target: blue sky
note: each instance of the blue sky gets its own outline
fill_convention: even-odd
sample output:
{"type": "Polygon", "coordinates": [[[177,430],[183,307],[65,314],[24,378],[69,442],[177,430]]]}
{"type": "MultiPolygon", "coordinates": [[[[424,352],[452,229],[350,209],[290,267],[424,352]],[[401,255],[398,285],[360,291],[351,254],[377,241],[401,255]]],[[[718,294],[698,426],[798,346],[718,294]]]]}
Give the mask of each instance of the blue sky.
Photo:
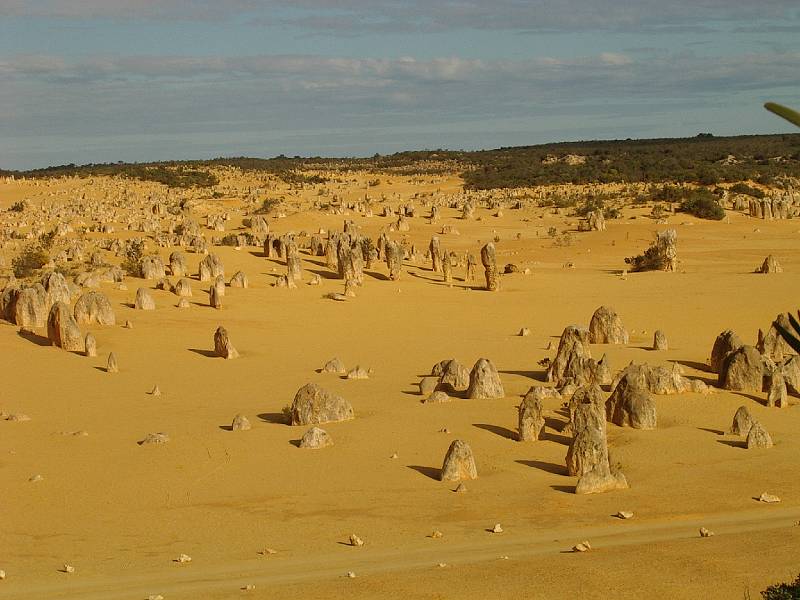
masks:
{"type": "Polygon", "coordinates": [[[239,155],[366,155],[424,148],[474,149],[580,139],[692,136],[704,131],[719,135],[791,131],[791,126],[760,108],[767,99],[800,106],[800,4],[795,0],[493,0],[0,0],[0,168],[30,168],[67,163],[163,160],[239,155]]]}

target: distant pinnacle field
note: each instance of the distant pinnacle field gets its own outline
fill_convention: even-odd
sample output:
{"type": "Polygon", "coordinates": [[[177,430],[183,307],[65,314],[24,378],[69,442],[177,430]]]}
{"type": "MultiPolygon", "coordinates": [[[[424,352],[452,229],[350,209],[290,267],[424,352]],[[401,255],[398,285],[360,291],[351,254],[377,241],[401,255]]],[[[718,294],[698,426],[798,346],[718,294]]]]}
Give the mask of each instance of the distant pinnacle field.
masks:
{"type": "Polygon", "coordinates": [[[8,173],[0,179],[0,344],[3,368],[0,419],[0,598],[21,599],[368,598],[414,600],[510,598],[758,598],[766,586],[793,580],[800,571],[800,358],[794,322],[800,301],[800,181],[779,160],[753,166],[753,176],[727,169],[746,165],[720,143],[718,162],[695,177],[591,181],[602,160],[579,147],[548,149],[527,172],[509,164],[476,165],[469,156],[429,155],[393,165],[387,160],[291,164],[167,164],[115,172],[8,173]],[[555,181],[532,181],[551,168],[555,181]],[[582,176],[565,182],[569,168],[582,176]]]}

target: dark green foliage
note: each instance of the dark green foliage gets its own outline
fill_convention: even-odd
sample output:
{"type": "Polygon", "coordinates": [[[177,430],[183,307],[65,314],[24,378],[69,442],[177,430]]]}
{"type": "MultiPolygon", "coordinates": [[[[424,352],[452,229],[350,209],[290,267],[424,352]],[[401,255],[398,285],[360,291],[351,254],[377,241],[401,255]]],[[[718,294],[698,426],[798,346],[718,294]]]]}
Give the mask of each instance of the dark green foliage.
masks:
{"type": "Polygon", "coordinates": [[[618,218],[620,213],[618,209],[613,207],[607,207],[604,198],[600,196],[589,196],[583,203],[576,208],[575,212],[576,216],[587,217],[590,212],[601,210],[605,218],[610,219],[618,218]]]}
{"type": "Polygon", "coordinates": [[[21,200],[14,203],[10,206],[8,210],[14,212],[23,212],[28,205],[28,204],[25,200],[21,200]]]}
{"type": "Polygon", "coordinates": [[[737,183],[730,188],[730,191],[734,193],[748,195],[760,199],[765,197],[765,193],[758,189],[748,185],[744,183],[737,183]]]}
{"type": "Polygon", "coordinates": [[[798,575],[794,581],[790,583],[783,583],[771,585],[761,592],[762,600],[800,600],[800,575],[798,575]]]}
{"type": "Polygon", "coordinates": [[[117,175],[159,182],[172,187],[211,187],[219,182],[207,169],[225,166],[274,174],[289,183],[306,184],[326,183],[327,178],[308,171],[345,172],[355,170],[403,175],[429,175],[461,172],[467,187],[471,189],[508,188],[555,184],[666,182],[713,184],[751,180],[767,185],[778,175],[800,176],[800,134],[724,137],[703,134],[694,138],[571,142],[481,151],[426,150],[363,158],[278,157],[267,159],[236,157],[197,161],[178,161],[136,164],[113,163],[78,166],[72,164],[25,172],[5,172],[6,175],[37,177],[117,175]],[[571,154],[585,157],[585,161],[579,164],[545,161],[547,157],[561,158],[571,154]],[[736,161],[725,160],[732,155],[736,161]],[[782,161],[770,160],[782,156],[782,161]]]}
{"type": "Polygon", "coordinates": [[[122,269],[130,275],[136,277],[141,276],[141,260],[144,255],[145,249],[145,241],[142,239],[130,239],[124,253],[124,257],[121,265],[122,269]]]}
{"type": "Polygon", "coordinates": [[[698,189],[692,191],[681,204],[679,210],[693,215],[699,218],[714,220],[722,220],[725,216],[725,212],[714,195],[707,190],[702,189],[698,189]]]}
{"type": "Polygon", "coordinates": [[[268,214],[279,207],[281,203],[281,201],[277,199],[266,199],[262,202],[262,206],[254,212],[254,214],[261,215],[268,214]]]}
{"type": "Polygon", "coordinates": [[[48,253],[38,244],[33,244],[25,247],[20,254],[12,260],[12,270],[16,278],[25,278],[30,277],[37,273],[50,259],[48,253]]]}

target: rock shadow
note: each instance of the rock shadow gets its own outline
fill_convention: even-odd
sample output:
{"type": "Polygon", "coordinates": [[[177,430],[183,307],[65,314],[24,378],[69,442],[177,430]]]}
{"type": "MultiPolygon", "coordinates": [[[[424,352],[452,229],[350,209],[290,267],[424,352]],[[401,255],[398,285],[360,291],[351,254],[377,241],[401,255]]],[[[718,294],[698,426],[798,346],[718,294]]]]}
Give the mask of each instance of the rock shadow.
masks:
{"type": "Polygon", "coordinates": [[[441,469],[439,468],[425,466],[415,465],[407,465],[407,468],[411,469],[425,476],[434,480],[439,481],[440,479],[441,469]]]}
{"type": "Polygon", "coordinates": [[[747,447],[746,441],[742,440],[717,440],[717,443],[725,445],[731,447],[735,448],[746,449],[747,447]]]}
{"type": "Polygon", "coordinates": [[[285,413],[282,412],[278,413],[261,413],[256,416],[263,421],[270,423],[276,424],[289,425],[290,421],[289,417],[285,413]]]}
{"type": "Polygon", "coordinates": [[[18,336],[26,340],[39,346],[50,346],[51,344],[50,340],[45,336],[40,335],[32,331],[24,329],[18,331],[18,336]]]}
{"type": "Polygon", "coordinates": [[[514,431],[505,427],[490,424],[480,423],[472,423],[473,427],[485,430],[507,439],[514,441],[518,440],[517,432],[514,431]]]}
{"type": "Polygon", "coordinates": [[[535,460],[517,460],[514,462],[527,466],[541,470],[555,475],[568,476],[567,466],[558,464],[535,460]]]}
{"type": "Polygon", "coordinates": [[[189,351],[208,358],[218,358],[218,355],[214,351],[210,350],[203,349],[189,348],[189,351]]]}

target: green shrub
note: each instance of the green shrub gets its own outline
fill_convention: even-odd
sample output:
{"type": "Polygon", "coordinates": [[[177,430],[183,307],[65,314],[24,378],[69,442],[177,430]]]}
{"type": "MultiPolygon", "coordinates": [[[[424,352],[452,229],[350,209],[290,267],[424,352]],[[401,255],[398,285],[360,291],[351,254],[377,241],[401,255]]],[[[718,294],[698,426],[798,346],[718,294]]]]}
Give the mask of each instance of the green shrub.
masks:
{"type": "Polygon", "coordinates": [[[12,269],[16,278],[26,278],[32,276],[49,262],[50,258],[47,252],[40,245],[28,245],[21,253],[12,260],[12,269]]]}
{"type": "Polygon", "coordinates": [[[140,264],[145,251],[145,240],[138,238],[140,239],[130,239],[126,247],[123,260],[121,265],[122,269],[132,276],[136,277],[140,276],[141,268],[140,264]]]}
{"type": "Polygon", "coordinates": [[[783,583],[771,585],[761,592],[762,600],[800,600],[800,573],[792,583],[783,583]]]}
{"type": "Polygon", "coordinates": [[[760,199],[765,197],[765,194],[761,190],[740,182],[731,187],[730,191],[734,193],[748,195],[760,199]]]}
{"type": "Polygon", "coordinates": [[[718,202],[716,197],[712,193],[705,190],[695,190],[684,200],[680,206],[680,211],[688,213],[699,218],[713,220],[722,220],[725,216],[725,212],[718,202]]]}

